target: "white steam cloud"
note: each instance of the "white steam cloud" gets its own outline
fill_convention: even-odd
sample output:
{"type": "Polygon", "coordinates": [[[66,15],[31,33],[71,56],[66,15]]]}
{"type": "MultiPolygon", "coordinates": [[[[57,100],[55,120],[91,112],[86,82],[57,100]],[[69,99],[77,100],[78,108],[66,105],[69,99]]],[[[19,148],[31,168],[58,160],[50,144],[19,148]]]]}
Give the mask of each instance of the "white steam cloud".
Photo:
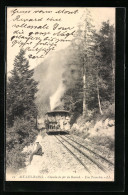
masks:
{"type": "Polygon", "coordinates": [[[50,104],[51,110],[55,110],[54,109],[62,104],[61,99],[61,98],[63,95],[65,91],[65,87],[62,82],[62,80],[58,87],[56,91],[50,98],[50,104]]]}

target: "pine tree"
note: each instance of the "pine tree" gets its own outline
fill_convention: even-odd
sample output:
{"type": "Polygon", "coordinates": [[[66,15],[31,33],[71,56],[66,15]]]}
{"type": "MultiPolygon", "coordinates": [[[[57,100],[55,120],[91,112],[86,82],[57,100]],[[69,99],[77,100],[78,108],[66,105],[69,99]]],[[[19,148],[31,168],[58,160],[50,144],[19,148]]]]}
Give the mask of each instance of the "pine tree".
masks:
{"type": "Polygon", "coordinates": [[[7,86],[7,123],[9,126],[13,126],[14,122],[16,119],[17,118],[23,118],[26,120],[35,119],[37,115],[37,109],[35,103],[35,95],[37,91],[37,84],[38,84],[33,78],[34,70],[32,69],[31,71],[29,68],[29,63],[27,59],[25,57],[25,51],[21,49],[19,53],[15,58],[14,63],[14,67],[12,71],[11,70],[11,75],[8,79],[7,86]]]}
{"type": "MultiPolygon", "coordinates": [[[[115,45],[114,40],[114,29],[113,25],[111,25],[110,26],[109,21],[105,22],[103,22],[100,31],[96,36],[96,44],[94,48],[95,52],[95,71],[97,75],[97,87],[99,95],[98,95],[100,100],[102,100],[102,105],[106,103],[104,102],[108,102],[107,104],[113,103],[114,97],[114,92],[115,74],[115,70],[114,49],[115,45]],[[100,94],[99,92],[100,90],[100,94]]],[[[100,101],[99,100],[100,106],[98,107],[102,110],[100,101]]],[[[100,113],[102,114],[101,111],[100,113]]]]}
{"type": "Polygon", "coordinates": [[[114,55],[114,30],[113,26],[108,23],[110,22],[103,22],[102,26],[99,32],[96,33],[92,24],[91,18],[89,13],[87,10],[84,23],[78,25],[78,29],[71,43],[70,50],[70,58],[68,61],[68,69],[69,71],[65,73],[64,77],[65,79],[66,91],[63,98],[64,104],[65,109],[70,110],[74,123],[77,116],[83,113],[84,118],[87,120],[95,115],[102,115],[106,113],[109,106],[113,103],[114,91],[115,68],[114,55]]]}
{"type": "Polygon", "coordinates": [[[93,88],[91,88],[93,84],[93,77],[91,73],[91,66],[92,61],[91,61],[93,54],[93,46],[95,43],[95,32],[93,24],[92,26],[92,21],[90,13],[88,9],[86,9],[86,11],[83,15],[83,21],[78,25],[78,29],[75,34],[71,44],[70,54],[73,53],[70,58],[70,61],[68,65],[69,71],[67,78],[66,84],[66,88],[67,90],[63,97],[65,104],[65,109],[69,108],[69,109],[74,116],[75,114],[77,118],[79,114],[83,114],[84,117],[87,116],[89,104],[91,105],[92,96],[93,91],[91,89],[93,88]]]}
{"type": "Polygon", "coordinates": [[[93,47],[93,46],[95,43],[95,32],[92,20],[91,14],[89,10],[90,9],[86,9],[83,15],[84,20],[79,26],[79,28],[77,32],[77,40],[78,38],[80,45],[79,43],[80,60],[81,58],[80,62],[79,67],[80,65],[80,69],[82,69],[82,74],[81,76],[83,80],[83,93],[81,93],[83,96],[83,115],[84,117],[87,116],[88,104],[88,99],[90,88],[91,87],[88,82],[90,78],[91,80],[92,78],[90,76],[91,65],[92,67],[91,62],[92,64],[91,60],[94,54],[93,47]]]}

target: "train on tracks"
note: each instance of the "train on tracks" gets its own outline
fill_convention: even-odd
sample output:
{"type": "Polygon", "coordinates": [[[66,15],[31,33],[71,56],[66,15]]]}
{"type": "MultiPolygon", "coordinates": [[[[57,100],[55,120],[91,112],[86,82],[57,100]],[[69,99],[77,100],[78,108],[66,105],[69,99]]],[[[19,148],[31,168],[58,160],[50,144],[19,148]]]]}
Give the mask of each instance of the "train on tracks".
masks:
{"type": "Polygon", "coordinates": [[[62,110],[54,110],[56,111],[51,111],[46,113],[45,116],[45,127],[47,132],[69,132],[70,128],[70,113],[68,111],[62,110]]]}

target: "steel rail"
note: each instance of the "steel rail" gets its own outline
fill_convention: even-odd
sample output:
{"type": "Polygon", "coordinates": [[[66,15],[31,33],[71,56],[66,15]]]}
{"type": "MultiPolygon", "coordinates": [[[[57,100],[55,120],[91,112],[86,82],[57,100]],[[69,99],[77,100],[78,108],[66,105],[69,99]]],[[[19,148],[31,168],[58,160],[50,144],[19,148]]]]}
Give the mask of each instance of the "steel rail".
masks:
{"type": "Polygon", "coordinates": [[[63,139],[65,141],[74,148],[80,153],[92,162],[96,165],[97,165],[99,169],[100,169],[104,172],[108,171],[107,170],[104,166],[97,162],[91,157],[90,157],[84,152],[79,149],[68,141],[66,140],[61,136],[60,135],[61,139],[63,139]]]}
{"type": "Polygon", "coordinates": [[[82,165],[83,165],[86,170],[91,174],[90,170],[89,170],[83,162],[71,151],[57,136],[55,136],[58,141],[59,139],[59,141],[70,153],[71,154],[72,154],[75,159],[82,165]]]}
{"type": "Polygon", "coordinates": [[[66,137],[71,140],[75,143],[76,143],[90,152],[91,152],[97,156],[101,158],[108,163],[114,166],[114,164],[110,161],[108,160],[104,157],[99,154],[98,154],[92,150],[81,144],[75,140],[71,139],[71,138],[64,135],[66,137]]]}

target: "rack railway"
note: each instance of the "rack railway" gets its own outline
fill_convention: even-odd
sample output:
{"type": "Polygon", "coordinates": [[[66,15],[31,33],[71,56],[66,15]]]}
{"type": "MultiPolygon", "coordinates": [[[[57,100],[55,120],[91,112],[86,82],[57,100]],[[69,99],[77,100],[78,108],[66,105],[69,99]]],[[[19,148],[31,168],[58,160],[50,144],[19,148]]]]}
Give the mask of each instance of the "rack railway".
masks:
{"type": "Polygon", "coordinates": [[[99,147],[93,143],[88,141],[80,140],[82,138],[78,138],[80,137],[70,135],[70,114],[68,111],[62,110],[56,110],[48,112],[47,112],[45,116],[45,126],[47,134],[48,134],[52,133],[58,141],[61,145],[62,144],[65,149],[86,169],[86,171],[89,173],[97,172],[97,174],[101,171],[105,173],[108,172],[113,172],[114,170],[114,165],[113,158],[114,160],[113,156],[112,159],[107,158],[107,155],[108,151],[105,151],[105,148],[99,147]],[[63,132],[66,134],[61,134],[63,132]]]}
{"type": "Polygon", "coordinates": [[[87,172],[91,174],[92,173],[97,172],[97,174],[101,171],[105,173],[108,172],[113,172],[114,167],[114,163],[97,153],[92,149],[89,148],[75,140],[72,139],[72,136],[68,135],[69,136],[63,135],[64,136],[59,135],[55,136],[56,138],[64,147],[81,165],[86,169],[87,172]]]}

